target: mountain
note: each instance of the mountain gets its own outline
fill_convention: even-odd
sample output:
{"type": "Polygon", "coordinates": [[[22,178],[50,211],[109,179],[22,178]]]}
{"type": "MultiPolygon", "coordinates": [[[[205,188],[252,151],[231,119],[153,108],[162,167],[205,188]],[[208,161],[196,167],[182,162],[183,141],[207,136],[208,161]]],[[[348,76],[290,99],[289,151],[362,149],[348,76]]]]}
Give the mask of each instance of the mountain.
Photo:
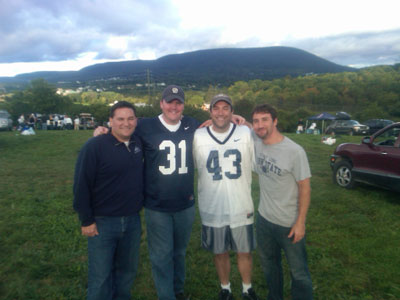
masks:
{"type": "Polygon", "coordinates": [[[239,80],[246,81],[256,79],[269,80],[289,75],[294,77],[311,73],[319,74],[324,73],[334,73],[348,71],[355,71],[355,69],[339,65],[302,50],[289,47],[265,47],[263,48],[227,48],[203,50],[178,54],[167,55],[156,60],[141,60],[103,63],[86,67],[78,71],[58,72],[38,72],[22,74],[12,77],[0,77],[0,82],[28,82],[35,78],[42,78],[52,83],[63,82],[90,82],[102,80],[111,80],[128,83],[147,83],[149,76],[151,82],[184,85],[191,84],[202,86],[213,84],[227,85],[239,80]]]}

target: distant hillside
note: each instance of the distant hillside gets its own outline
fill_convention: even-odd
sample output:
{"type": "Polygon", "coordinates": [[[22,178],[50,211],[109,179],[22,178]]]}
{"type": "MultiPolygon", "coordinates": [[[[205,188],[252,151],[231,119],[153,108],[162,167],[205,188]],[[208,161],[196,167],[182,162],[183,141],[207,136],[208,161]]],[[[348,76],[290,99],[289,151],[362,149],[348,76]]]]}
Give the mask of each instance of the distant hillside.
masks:
{"type": "Polygon", "coordinates": [[[84,68],[79,71],[57,72],[38,72],[22,74],[12,77],[0,77],[0,82],[27,82],[35,78],[43,78],[51,83],[64,82],[90,82],[98,80],[110,80],[133,83],[146,83],[148,73],[152,82],[176,83],[181,85],[194,84],[200,86],[211,84],[218,84],[227,85],[239,80],[246,80],[258,79],[267,80],[282,77],[289,75],[294,77],[311,73],[334,73],[346,71],[355,71],[355,69],[338,65],[302,50],[288,47],[267,47],[263,48],[232,48],[203,50],[179,54],[168,55],[155,60],[140,60],[97,64],[84,68]]]}

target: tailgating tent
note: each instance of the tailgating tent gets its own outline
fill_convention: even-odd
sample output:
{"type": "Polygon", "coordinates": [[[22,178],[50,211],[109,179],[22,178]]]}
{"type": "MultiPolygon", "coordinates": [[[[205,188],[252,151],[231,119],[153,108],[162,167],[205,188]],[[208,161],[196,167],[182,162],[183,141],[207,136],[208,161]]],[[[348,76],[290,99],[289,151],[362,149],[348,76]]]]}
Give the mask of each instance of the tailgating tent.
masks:
{"type": "Polygon", "coordinates": [[[324,131],[324,121],[327,120],[335,120],[336,118],[336,117],[326,112],[322,112],[322,113],[309,117],[306,122],[306,129],[308,126],[308,120],[313,120],[315,121],[322,120],[322,134],[324,131]]]}

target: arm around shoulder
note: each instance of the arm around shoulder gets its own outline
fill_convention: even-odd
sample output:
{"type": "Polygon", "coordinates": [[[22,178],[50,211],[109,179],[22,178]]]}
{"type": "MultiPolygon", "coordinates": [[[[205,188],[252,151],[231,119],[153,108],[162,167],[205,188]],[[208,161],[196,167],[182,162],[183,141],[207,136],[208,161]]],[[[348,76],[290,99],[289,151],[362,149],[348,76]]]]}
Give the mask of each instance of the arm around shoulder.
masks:
{"type": "Polygon", "coordinates": [[[99,126],[94,130],[93,135],[94,137],[99,135],[106,134],[110,131],[109,130],[107,127],[99,126]]]}

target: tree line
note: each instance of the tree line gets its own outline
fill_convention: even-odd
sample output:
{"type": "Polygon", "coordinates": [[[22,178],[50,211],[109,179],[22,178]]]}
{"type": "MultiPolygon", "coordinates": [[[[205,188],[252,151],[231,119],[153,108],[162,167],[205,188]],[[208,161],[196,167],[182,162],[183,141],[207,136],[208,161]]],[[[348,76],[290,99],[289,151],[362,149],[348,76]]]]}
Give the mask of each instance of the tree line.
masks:
{"type": "MultiPolygon", "coordinates": [[[[379,66],[362,69],[356,72],[347,72],[319,75],[313,74],[293,78],[289,76],[272,80],[262,80],[238,81],[229,86],[210,86],[205,89],[185,89],[186,97],[185,114],[193,116],[202,121],[208,118],[208,113],[200,108],[204,103],[208,103],[215,94],[222,92],[228,94],[233,100],[235,112],[250,120],[253,107],[258,104],[268,103],[278,108],[280,129],[284,131],[294,131],[298,118],[304,119],[317,113],[326,112],[333,114],[339,111],[345,111],[361,122],[373,118],[381,118],[400,121],[400,63],[392,66],[379,66]]],[[[142,107],[138,107],[138,115],[142,117],[154,116],[160,113],[159,102],[162,88],[150,97],[146,95],[125,95],[115,92],[86,92],[64,96],[57,94],[57,88],[42,79],[34,79],[26,89],[5,97],[5,101],[0,104],[0,108],[8,109],[15,121],[20,114],[27,114],[34,113],[49,114],[56,113],[74,116],[84,112],[90,112],[100,123],[108,120],[109,105],[118,100],[125,100],[136,104],[141,103],[152,104],[142,107]]]]}

